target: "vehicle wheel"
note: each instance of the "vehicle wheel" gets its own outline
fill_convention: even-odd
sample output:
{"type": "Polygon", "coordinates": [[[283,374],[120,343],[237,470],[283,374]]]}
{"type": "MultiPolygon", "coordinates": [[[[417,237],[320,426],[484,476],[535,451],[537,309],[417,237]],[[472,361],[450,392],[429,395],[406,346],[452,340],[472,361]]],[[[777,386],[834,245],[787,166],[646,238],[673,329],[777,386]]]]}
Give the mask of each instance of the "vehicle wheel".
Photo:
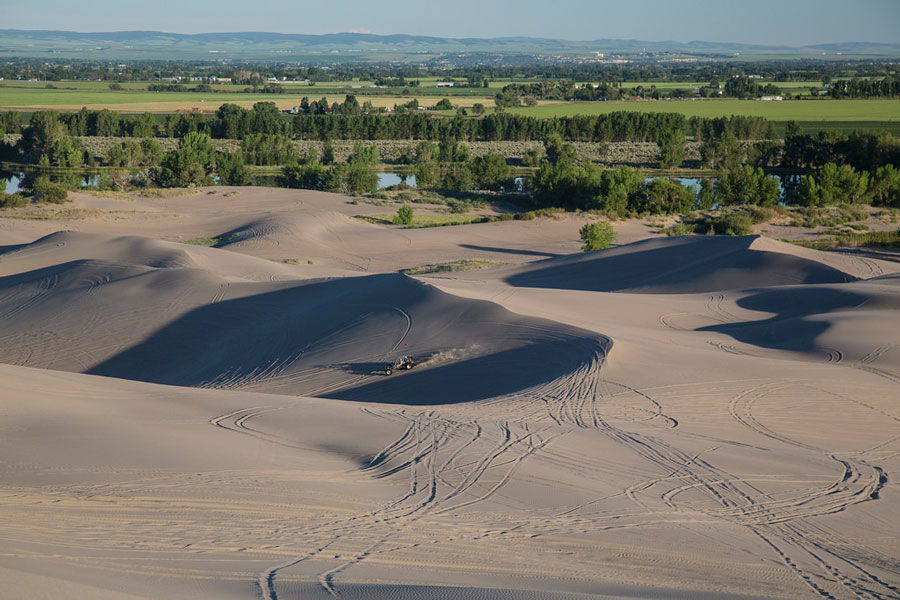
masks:
{"type": "Polygon", "coordinates": [[[393,371],[393,370],[389,368],[385,370],[385,375],[392,375],[393,371]]]}

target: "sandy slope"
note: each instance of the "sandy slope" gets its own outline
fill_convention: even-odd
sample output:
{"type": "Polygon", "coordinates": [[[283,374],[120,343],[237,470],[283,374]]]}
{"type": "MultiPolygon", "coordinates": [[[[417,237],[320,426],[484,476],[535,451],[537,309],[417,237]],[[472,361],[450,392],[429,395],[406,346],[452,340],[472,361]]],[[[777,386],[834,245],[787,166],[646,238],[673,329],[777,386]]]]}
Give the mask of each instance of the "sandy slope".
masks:
{"type": "Polygon", "coordinates": [[[566,255],[578,222],[557,220],[404,232],[349,220],[327,195],[305,197],[295,214],[284,204],[298,199],[280,191],[259,195],[261,208],[215,205],[235,198],[204,194],[182,217],[120,222],[86,221],[82,232],[51,233],[29,221],[4,231],[0,267],[0,429],[0,588],[11,597],[144,598],[478,598],[528,600],[567,598],[891,598],[900,596],[898,472],[900,468],[900,280],[895,263],[804,250],[763,238],[672,238],[641,241],[598,253],[566,255]],[[428,257],[511,256],[510,265],[479,271],[410,278],[393,272],[414,251],[428,257]],[[336,258],[300,268],[269,260],[284,245],[336,258]],[[228,249],[201,248],[150,238],[189,235],[230,234],[228,249]],[[425,365],[387,378],[377,370],[400,352],[420,356],[425,365]]]}
{"type": "MultiPolygon", "coordinates": [[[[226,187],[188,190],[186,194],[152,199],[134,194],[99,198],[86,193],[72,193],[73,203],[40,211],[29,209],[11,211],[0,219],[0,247],[19,245],[60,230],[119,235],[134,235],[170,241],[185,241],[201,237],[222,239],[222,246],[236,252],[280,262],[286,259],[298,260],[303,267],[294,267],[299,272],[311,265],[363,272],[383,272],[462,258],[477,258],[516,263],[575,252],[579,250],[578,229],[588,218],[576,216],[523,222],[502,222],[446,228],[407,230],[393,229],[368,223],[352,217],[395,212],[396,206],[376,206],[331,193],[276,188],[226,187]],[[18,216],[34,215],[41,218],[14,218],[18,216]]],[[[621,242],[647,236],[651,230],[643,223],[630,223],[623,230],[621,242]]],[[[417,213],[441,208],[416,205],[417,213]]]]}

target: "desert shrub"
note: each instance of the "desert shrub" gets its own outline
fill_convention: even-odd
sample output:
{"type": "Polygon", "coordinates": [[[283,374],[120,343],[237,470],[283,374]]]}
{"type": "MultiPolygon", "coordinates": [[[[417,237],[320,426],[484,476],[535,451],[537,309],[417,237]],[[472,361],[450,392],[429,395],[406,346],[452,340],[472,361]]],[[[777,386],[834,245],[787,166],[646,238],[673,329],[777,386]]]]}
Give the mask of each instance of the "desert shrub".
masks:
{"type": "Polygon", "coordinates": [[[7,194],[3,192],[0,192],[0,208],[20,208],[28,205],[29,199],[24,195],[19,193],[7,194]]]}
{"type": "Polygon", "coordinates": [[[472,203],[464,200],[458,200],[450,199],[447,203],[451,213],[458,214],[463,214],[468,212],[472,207],[472,203]]]}
{"type": "Polygon", "coordinates": [[[712,218],[707,221],[709,227],[718,235],[729,235],[733,236],[753,234],[753,223],[751,217],[743,211],[720,215],[712,218]]]}
{"type": "Polygon", "coordinates": [[[749,217],[753,224],[765,223],[773,219],[777,214],[775,210],[769,207],[751,205],[741,207],[741,211],[749,217]]]}
{"type": "Polygon", "coordinates": [[[409,205],[405,205],[399,207],[397,212],[393,219],[393,224],[407,226],[412,224],[413,220],[413,209],[409,205]]]}
{"type": "Polygon", "coordinates": [[[468,191],[475,187],[475,180],[471,170],[466,166],[448,169],[442,176],[440,185],[444,190],[461,191],[468,191]]]}
{"type": "Polygon", "coordinates": [[[605,221],[597,221],[597,222],[585,224],[578,232],[583,242],[582,251],[591,251],[609,248],[615,239],[617,234],[610,224],[605,221]]]}
{"type": "Polygon", "coordinates": [[[814,206],[802,207],[794,210],[794,215],[789,224],[795,226],[810,228],[821,226],[832,227],[868,218],[868,212],[864,207],[850,204],[845,204],[833,207],[820,207],[814,206]]]}
{"type": "Polygon", "coordinates": [[[679,223],[669,227],[661,229],[660,232],[668,236],[680,236],[695,234],[695,225],[687,223],[679,223]]]}
{"type": "Polygon", "coordinates": [[[56,204],[62,204],[69,201],[68,192],[65,187],[57,184],[49,184],[44,189],[40,196],[40,201],[56,204]]]}

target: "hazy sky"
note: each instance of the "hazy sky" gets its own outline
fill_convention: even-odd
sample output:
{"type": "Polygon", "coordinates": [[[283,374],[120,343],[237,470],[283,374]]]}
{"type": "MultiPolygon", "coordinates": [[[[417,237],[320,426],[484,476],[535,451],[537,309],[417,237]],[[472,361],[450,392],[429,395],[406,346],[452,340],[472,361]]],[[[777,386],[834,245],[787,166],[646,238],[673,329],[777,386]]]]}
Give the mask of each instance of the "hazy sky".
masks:
{"type": "Polygon", "coordinates": [[[695,40],[797,45],[843,41],[900,42],[900,0],[431,0],[171,0],[0,0],[1,28],[58,29],[81,31],[147,30],[188,33],[250,31],[270,31],[290,33],[324,33],[362,31],[382,34],[401,33],[455,37],[535,36],[582,40],[605,38],[688,41],[695,40]]]}

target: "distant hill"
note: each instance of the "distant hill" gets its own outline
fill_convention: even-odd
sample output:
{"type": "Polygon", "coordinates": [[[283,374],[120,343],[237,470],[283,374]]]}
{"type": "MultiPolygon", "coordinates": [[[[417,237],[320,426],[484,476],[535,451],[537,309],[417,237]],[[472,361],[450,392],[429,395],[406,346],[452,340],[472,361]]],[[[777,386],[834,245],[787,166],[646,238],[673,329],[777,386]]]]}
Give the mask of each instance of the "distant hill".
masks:
{"type": "Polygon", "coordinates": [[[90,58],[194,58],[216,56],[223,58],[286,58],[292,55],[310,55],[319,54],[360,56],[433,54],[472,53],[577,55],[596,52],[632,54],[642,52],[726,56],[742,55],[815,56],[840,54],[854,56],[900,56],[900,44],[856,42],[824,44],[809,46],[774,46],[701,41],[684,42],[607,39],[580,41],[528,37],[460,38],[420,36],[403,34],[383,35],[360,33],[339,33],[318,35],[253,32],[181,34],[152,31],[129,31],[85,33],[64,31],[0,29],[0,56],[52,56],[90,58]]]}

